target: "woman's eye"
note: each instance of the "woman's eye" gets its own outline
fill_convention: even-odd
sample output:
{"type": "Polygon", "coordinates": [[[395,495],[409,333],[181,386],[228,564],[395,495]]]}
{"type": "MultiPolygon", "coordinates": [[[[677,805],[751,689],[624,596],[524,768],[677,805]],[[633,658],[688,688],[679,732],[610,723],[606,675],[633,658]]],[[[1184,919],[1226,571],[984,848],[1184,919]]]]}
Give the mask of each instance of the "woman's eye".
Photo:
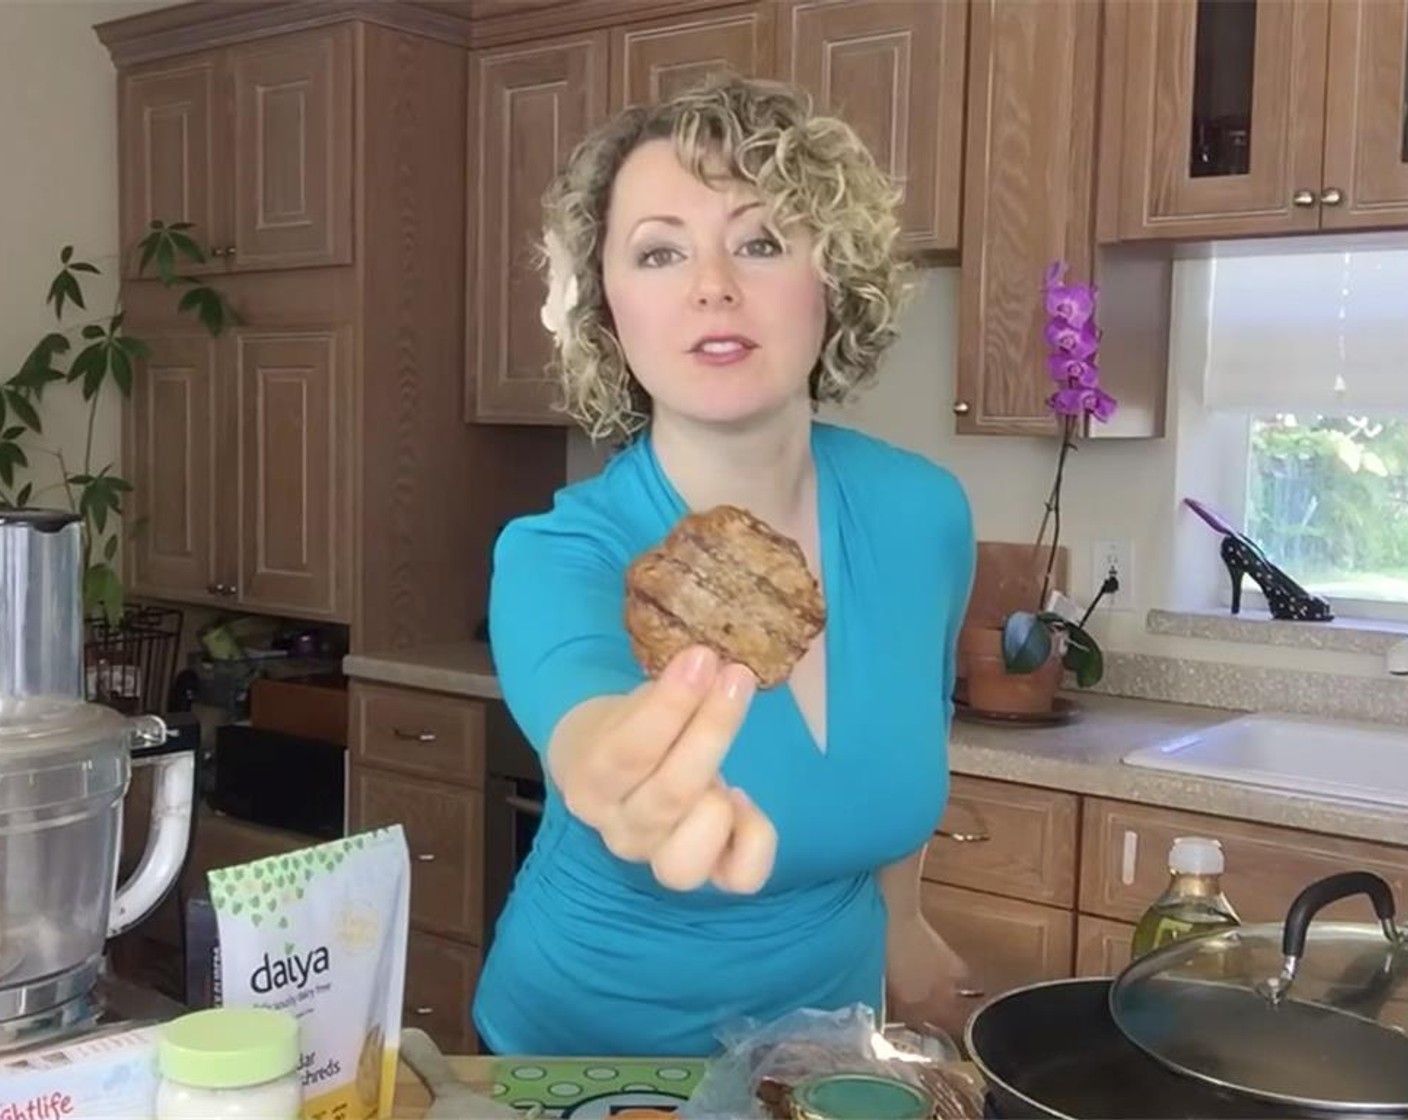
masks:
{"type": "Polygon", "coordinates": [[[770,235],[764,235],[746,241],[742,247],[744,255],[758,257],[771,257],[780,255],[783,250],[778,240],[770,235]]]}
{"type": "Polygon", "coordinates": [[[672,247],[662,246],[649,249],[639,254],[637,258],[637,264],[647,267],[660,267],[670,263],[679,257],[678,251],[672,247]]]}

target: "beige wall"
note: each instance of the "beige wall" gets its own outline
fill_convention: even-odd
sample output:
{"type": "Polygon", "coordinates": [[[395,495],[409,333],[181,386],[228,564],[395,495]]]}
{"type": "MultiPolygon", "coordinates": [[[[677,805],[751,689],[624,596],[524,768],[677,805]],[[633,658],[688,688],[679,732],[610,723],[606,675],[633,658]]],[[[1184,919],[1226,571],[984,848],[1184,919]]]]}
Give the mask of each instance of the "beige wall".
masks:
{"type": "MultiPolygon", "coordinates": [[[[0,159],[0,242],[6,258],[0,272],[0,381],[15,373],[35,343],[56,324],[44,298],[65,243],[104,272],[86,285],[88,309],[64,317],[69,327],[112,314],[117,286],[112,276],[117,248],[117,190],[115,72],[108,55],[92,29],[95,23],[166,4],[143,0],[0,0],[0,159]]],[[[41,475],[38,485],[49,487],[59,479],[54,451],[62,451],[74,472],[83,456],[88,410],[77,391],[58,385],[47,394],[43,414],[47,429],[29,455],[41,475]]],[[[100,410],[94,434],[94,464],[99,467],[115,459],[118,451],[118,411],[111,399],[100,410]]],[[[63,504],[62,492],[52,488],[35,498],[35,503],[63,504]]]]}

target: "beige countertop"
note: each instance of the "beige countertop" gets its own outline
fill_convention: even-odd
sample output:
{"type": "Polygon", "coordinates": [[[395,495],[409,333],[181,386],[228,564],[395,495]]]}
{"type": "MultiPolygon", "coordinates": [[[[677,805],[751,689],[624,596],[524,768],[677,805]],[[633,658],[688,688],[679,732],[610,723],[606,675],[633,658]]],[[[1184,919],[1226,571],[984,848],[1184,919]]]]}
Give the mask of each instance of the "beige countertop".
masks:
{"type": "MultiPolygon", "coordinates": [[[[1085,693],[1071,693],[1080,713],[1064,726],[1032,728],[980,725],[956,718],[950,740],[951,769],[958,774],[1012,781],[1075,793],[1167,807],[1408,846],[1408,812],[1368,804],[1274,790],[1124,765],[1120,760],[1127,751],[1180,737],[1239,715],[1236,711],[1085,693]]],[[[359,679],[478,698],[501,697],[486,645],[471,642],[422,648],[396,654],[350,656],[344,662],[346,674],[359,679]]]]}
{"type": "Polygon", "coordinates": [[[461,642],[439,645],[433,645],[385,654],[357,654],[344,658],[343,669],[347,676],[363,680],[476,698],[497,699],[501,696],[488,646],[480,642],[461,642]]]}

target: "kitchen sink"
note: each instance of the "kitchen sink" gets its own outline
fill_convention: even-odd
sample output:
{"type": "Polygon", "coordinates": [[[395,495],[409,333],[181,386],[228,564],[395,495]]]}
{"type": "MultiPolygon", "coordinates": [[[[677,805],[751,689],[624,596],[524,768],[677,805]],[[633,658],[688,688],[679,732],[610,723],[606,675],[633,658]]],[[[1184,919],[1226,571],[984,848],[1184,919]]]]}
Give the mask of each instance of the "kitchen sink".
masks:
{"type": "Polygon", "coordinates": [[[1363,801],[1408,808],[1408,729],[1283,714],[1257,713],[1236,718],[1167,742],[1129,752],[1122,758],[1125,764],[1298,792],[1363,801]]]}

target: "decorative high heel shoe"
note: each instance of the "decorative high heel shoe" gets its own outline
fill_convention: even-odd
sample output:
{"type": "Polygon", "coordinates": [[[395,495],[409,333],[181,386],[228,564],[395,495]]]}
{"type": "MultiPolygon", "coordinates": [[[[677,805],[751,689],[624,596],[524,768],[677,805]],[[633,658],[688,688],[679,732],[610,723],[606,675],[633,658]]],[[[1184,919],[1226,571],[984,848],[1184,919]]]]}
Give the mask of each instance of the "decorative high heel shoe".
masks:
{"type": "Polygon", "coordinates": [[[1255,543],[1232,527],[1225,519],[1195,499],[1185,498],[1185,503],[1208,525],[1223,535],[1220,554],[1230,576],[1232,593],[1231,614],[1240,613],[1243,577],[1249,574],[1265,594],[1269,612],[1274,619],[1296,621],[1330,621],[1334,616],[1327,600],[1310,593],[1270,561],[1255,543]]]}

